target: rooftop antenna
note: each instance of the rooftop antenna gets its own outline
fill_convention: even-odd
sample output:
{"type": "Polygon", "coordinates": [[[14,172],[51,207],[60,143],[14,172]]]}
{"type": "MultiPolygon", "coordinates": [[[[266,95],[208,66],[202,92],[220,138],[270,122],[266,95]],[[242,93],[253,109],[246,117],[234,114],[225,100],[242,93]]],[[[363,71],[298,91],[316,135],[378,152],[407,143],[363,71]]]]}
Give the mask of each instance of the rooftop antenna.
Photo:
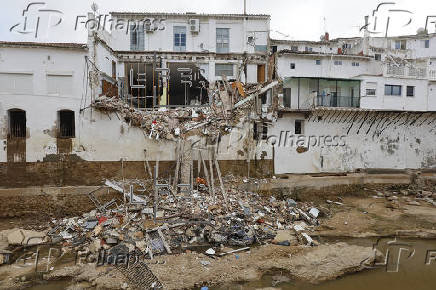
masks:
{"type": "Polygon", "coordinates": [[[326,17],[323,17],[323,27],[324,33],[327,32],[326,25],[326,17]]]}

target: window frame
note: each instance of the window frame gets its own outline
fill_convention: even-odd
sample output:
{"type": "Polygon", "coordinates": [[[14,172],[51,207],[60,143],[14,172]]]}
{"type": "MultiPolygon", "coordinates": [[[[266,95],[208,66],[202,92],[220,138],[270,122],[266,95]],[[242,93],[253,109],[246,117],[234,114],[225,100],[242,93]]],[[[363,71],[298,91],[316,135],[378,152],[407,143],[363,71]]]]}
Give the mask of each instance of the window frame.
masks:
{"type": "Polygon", "coordinates": [[[294,63],[290,63],[290,68],[291,70],[295,70],[296,68],[296,64],[294,63]]]}
{"type": "Polygon", "coordinates": [[[304,120],[299,119],[295,119],[294,124],[294,134],[297,135],[303,135],[304,133],[304,120]],[[299,130],[300,128],[299,132],[301,133],[297,133],[297,122],[299,125],[299,130]]]}
{"type": "Polygon", "coordinates": [[[187,36],[187,30],[186,26],[173,26],[173,45],[174,51],[181,52],[185,52],[186,50],[187,36]]]}
{"type": "Polygon", "coordinates": [[[218,77],[222,77],[223,73],[219,73],[218,75],[218,67],[222,66],[221,67],[220,71],[222,72],[223,70],[225,73],[226,69],[222,69],[224,65],[225,66],[228,66],[227,71],[228,72],[230,72],[230,65],[231,67],[231,75],[229,74],[223,74],[227,77],[233,77],[234,75],[234,64],[232,63],[216,63],[215,66],[215,76],[218,77]]]}
{"type": "Polygon", "coordinates": [[[59,121],[58,132],[57,137],[63,139],[75,138],[75,112],[71,110],[59,110],[58,113],[58,123],[59,121]],[[63,120],[65,121],[66,119],[70,119],[69,121],[73,122],[68,126],[72,128],[69,130],[63,128],[69,127],[63,124],[63,120]],[[70,131],[71,134],[63,134],[63,132],[68,132],[66,131],[70,131]],[[71,116],[62,116],[63,114],[69,115],[71,116]]]}
{"type": "Polygon", "coordinates": [[[401,97],[402,95],[402,85],[395,85],[385,84],[385,96],[396,96],[401,97]],[[399,88],[399,94],[394,94],[394,89],[395,87],[399,88]],[[389,93],[388,94],[387,88],[390,87],[389,93]]]}
{"type": "Polygon", "coordinates": [[[339,65],[343,65],[342,60],[334,60],[334,65],[339,66],[339,65]]]}
{"type": "Polygon", "coordinates": [[[409,97],[415,97],[415,86],[406,86],[406,96],[409,97]],[[410,96],[409,91],[410,87],[412,89],[412,93],[410,96]]]}
{"type": "Polygon", "coordinates": [[[321,60],[320,59],[316,59],[315,62],[316,65],[321,65],[321,60]]]}
{"type": "Polygon", "coordinates": [[[371,97],[376,96],[376,93],[377,89],[373,88],[366,88],[366,96],[370,96],[371,97]],[[373,91],[374,93],[372,94],[368,94],[368,91],[373,91]]]}
{"type": "Polygon", "coordinates": [[[230,51],[230,28],[226,28],[222,27],[220,28],[216,28],[216,53],[229,53],[230,51]]]}

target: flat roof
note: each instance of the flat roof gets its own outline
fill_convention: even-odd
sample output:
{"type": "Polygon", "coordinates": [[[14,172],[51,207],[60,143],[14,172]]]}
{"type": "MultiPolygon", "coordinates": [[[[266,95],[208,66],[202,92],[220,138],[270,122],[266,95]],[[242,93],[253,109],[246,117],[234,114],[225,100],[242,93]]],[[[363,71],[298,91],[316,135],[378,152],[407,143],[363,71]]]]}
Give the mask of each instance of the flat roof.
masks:
{"type": "Polygon", "coordinates": [[[116,16],[150,16],[173,17],[181,17],[198,18],[203,17],[201,18],[207,17],[218,18],[246,18],[244,17],[259,19],[270,19],[272,16],[265,14],[212,14],[188,12],[184,13],[164,12],[128,12],[114,11],[109,14],[116,16]]]}
{"type": "Polygon", "coordinates": [[[72,49],[76,49],[85,50],[88,48],[86,44],[80,43],[54,43],[32,42],[16,42],[0,41],[0,47],[34,47],[51,48],[72,49]]]}

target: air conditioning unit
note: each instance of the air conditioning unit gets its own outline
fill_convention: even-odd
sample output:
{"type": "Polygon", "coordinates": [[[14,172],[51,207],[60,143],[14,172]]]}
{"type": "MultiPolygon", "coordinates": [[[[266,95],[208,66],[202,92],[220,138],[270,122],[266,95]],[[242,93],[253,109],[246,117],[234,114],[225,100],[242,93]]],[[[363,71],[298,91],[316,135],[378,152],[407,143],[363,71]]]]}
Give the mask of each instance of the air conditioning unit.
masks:
{"type": "Polygon", "coordinates": [[[200,30],[200,20],[198,19],[190,19],[189,22],[190,31],[193,33],[198,33],[200,30]]]}

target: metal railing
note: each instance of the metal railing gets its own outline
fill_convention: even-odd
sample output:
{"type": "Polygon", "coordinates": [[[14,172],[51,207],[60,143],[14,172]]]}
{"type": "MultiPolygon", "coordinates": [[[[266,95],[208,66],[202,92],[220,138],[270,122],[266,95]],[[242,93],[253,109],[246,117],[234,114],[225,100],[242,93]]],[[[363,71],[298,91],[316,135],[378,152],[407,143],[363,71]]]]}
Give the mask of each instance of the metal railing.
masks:
{"type": "Polygon", "coordinates": [[[360,106],[360,97],[352,96],[343,96],[329,95],[325,96],[319,95],[316,98],[316,102],[315,106],[318,107],[340,107],[355,108],[359,108],[360,106]]]}
{"type": "Polygon", "coordinates": [[[385,68],[385,76],[398,77],[414,78],[421,79],[427,79],[427,75],[429,79],[436,79],[436,74],[435,76],[434,74],[432,78],[432,72],[434,72],[434,70],[430,70],[426,67],[408,67],[404,66],[386,65],[385,68]]]}

